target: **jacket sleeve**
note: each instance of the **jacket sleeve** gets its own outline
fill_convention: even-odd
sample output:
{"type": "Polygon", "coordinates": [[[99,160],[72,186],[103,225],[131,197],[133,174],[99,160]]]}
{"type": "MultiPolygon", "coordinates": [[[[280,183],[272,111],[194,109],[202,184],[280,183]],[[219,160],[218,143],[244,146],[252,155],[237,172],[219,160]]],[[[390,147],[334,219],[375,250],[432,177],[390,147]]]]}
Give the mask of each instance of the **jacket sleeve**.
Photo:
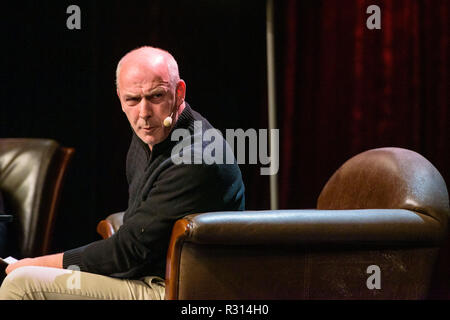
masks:
{"type": "Polygon", "coordinates": [[[181,165],[172,165],[161,173],[150,190],[148,196],[142,200],[134,214],[127,219],[117,233],[108,239],[94,242],[86,246],[64,252],[63,266],[77,265],[83,271],[105,275],[121,277],[132,277],[144,269],[148,270],[157,264],[165,263],[167,248],[174,222],[187,214],[205,212],[225,210],[243,210],[243,201],[244,193],[242,180],[239,170],[233,165],[181,165]]]}

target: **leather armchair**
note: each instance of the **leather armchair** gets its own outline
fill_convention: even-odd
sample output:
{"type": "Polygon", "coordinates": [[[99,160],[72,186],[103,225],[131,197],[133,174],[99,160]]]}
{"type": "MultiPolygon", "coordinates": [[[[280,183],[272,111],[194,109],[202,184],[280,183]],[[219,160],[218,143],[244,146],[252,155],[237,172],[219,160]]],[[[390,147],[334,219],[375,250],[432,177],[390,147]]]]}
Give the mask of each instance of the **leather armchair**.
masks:
{"type": "Polygon", "coordinates": [[[448,193],[444,180],[434,166],[422,156],[412,151],[396,148],[381,148],[367,151],[352,158],[339,168],[324,187],[319,197],[316,210],[286,210],[230,212],[216,212],[188,215],[175,223],[167,254],[166,277],[166,299],[423,299],[428,296],[431,278],[440,248],[447,236],[449,209],[448,193]]]}
{"type": "Polygon", "coordinates": [[[8,226],[9,240],[14,242],[13,247],[19,252],[10,252],[18,258],[49,254],[56,212],[67,167],[74,153],[74,149],[61,147],[56,141],[45,139],[9,138],[11,139],[0,139],[0,189],[5,199],[7,213],[14,216],[13,222],[8,226]]]}
{"type": "Polygon", "coordinates": [[[103,239],[106,239],[113,235],[116,231],[117,232],[120,227],[123,223],[123,218],[124,212],[120,212],[109,215],[105,220],[102,220],[98,223],[96,231],[101,235],[103,239]]]}

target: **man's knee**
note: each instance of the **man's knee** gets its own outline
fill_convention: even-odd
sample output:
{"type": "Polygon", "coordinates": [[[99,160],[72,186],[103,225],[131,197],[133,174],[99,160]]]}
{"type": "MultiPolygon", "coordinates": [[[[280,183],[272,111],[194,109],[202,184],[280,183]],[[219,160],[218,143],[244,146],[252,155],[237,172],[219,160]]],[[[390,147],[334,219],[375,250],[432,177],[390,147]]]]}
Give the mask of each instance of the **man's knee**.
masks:
{"type": "Polygon", "coordinates": [[[27,290],[30,286],[30,282],[32,282],[33,278],[36,273],[35,267],[22,267],[16,269],[9,274],[4,280],[0,288],[0,300],[22,300],[26,294],[27,290]]]}

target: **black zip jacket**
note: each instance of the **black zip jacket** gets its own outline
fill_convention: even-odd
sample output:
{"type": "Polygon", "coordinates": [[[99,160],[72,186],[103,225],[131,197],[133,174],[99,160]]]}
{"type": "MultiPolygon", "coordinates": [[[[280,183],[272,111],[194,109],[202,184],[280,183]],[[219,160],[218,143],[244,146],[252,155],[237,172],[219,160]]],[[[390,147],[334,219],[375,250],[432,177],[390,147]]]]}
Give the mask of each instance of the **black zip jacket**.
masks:
{"type": "MultiPolygon", "coordinates": [[[[186,103],[186,106],[168,137],[162,142],[154,146],[152,151],[134,133],[128,153],[126,170],[129,187],[129,203],[120,229],[110,239],[100,240],[81,247],[64,252],[63,261],[64,269],[75,264],[82,271],[115,277],[135,279],[147,276],[155,276],[165,277],[166,254],[173,225],[175,221],[188,214],[217,211],[231,211],[244,210],[245,205],[244,186],[239,168],[235,160],[233,164],[226,164],[226,152],[224,151],[222,164],[218,163],[208,164],[208,156],[211,152],[202,153],[212,141],[203,141],[199,134],[213,128],[210,123],[186,103]],[[171,156],[174,147],[178,150],[184,149],[181,154],[203,155],[203,162],[199,164],[174,163],[171,156]],[[171,135],[173,130],[184,128],[190,139],[171,141],[171,135]],[[197,128],[194,131],[194,120],[197,128]]],[[[225,140],[221,137],[213,143],[222,144],[227,152],[232,152],[225,140]]]]}

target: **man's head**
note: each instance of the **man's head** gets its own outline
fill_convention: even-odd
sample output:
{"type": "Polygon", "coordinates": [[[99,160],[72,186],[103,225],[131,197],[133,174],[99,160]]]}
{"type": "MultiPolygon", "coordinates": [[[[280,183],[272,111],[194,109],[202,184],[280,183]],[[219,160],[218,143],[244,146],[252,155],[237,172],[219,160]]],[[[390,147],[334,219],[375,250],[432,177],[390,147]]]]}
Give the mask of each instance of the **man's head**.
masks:
{"type": "Polygon", "coordinates": [[[122,109],[125,113],[136,135],[152,149],[153,146],[167,138],[171,129],[185,106],[185,100],[186,84],[180,79],[176,60],[167,52],[158,48],[148,47],[142,47],[126,54],[117,65],[116,76],[117,93],[121,103],[122,109]],[[173,120],[172,125],[164,128],[163,121],[167,116],[172,116],[173,120]]]}

